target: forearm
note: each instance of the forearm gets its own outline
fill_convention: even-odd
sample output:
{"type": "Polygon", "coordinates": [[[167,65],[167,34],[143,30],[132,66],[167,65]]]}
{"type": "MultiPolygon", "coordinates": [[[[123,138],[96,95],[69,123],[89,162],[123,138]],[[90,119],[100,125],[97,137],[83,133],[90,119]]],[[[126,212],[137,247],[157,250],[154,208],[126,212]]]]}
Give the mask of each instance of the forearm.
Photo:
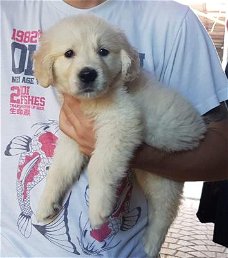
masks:
{"type": "Polygon", "coordinates": [[[167,153],[153,148],[145,144],[138,149],[134,160],[133,161],[133,167],[144,170],[178,181],[214,181],[228,179],[228,139],[227,135],[228,129],[228,124],[227,119],[216,123],[216,126],[211,125],[209,128],[204,140],[200,143],[199,147],[191,151],[167,153]]]}

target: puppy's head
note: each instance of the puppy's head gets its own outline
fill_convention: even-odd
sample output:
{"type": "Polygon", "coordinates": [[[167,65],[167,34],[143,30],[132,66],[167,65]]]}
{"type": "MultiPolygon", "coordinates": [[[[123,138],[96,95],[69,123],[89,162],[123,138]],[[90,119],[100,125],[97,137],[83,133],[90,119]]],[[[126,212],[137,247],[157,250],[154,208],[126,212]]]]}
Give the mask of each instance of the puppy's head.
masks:
{"type": "Polygon", "coordinates": [[[43,34],[40,41],[40,48],[35,52],[34,59],[34,74],[42,87],[47,87],[50,85],[55,85],[59,91],[73,95],[79,98],[92,97],[96,97],[101,95],[108,91],[110,87],[115,87],[124,83],[135,79],[139,71],[139,61],[138,54],[128,42],[124,34],[101,19],[92,15],[79,15],[75,17],[66,18],[43,34]]]}

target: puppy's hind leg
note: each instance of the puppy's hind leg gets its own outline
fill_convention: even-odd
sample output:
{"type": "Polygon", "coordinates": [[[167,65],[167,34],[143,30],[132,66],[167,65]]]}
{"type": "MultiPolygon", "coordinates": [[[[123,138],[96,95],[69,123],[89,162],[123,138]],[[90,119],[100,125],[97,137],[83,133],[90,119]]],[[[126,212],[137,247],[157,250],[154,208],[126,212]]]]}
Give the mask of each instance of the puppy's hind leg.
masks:
{"type": "Polygon", "coordinates": [[[44,190],[41,196],[37,211],[36,216],[38,222],[48,222],[53,220],[53,219],[61,209],[62,205],[65,195],[72,185],[75,180],[79,177],[81,170],[85,160],[85,156],[81,154],[78,146],[76,142],[67,136],[63,134],[59,138],[58,142],[53,159],[53,162],[48,173],[46,182],[44,190]]]}
{"type": "Polygon", "coordinates": [[[148,224],[144,236],[144,242],[145,250],[149,257],[154,258],[158,256],[159,252],[164,241],[169,228],[176,216],[180,202],[183,186],[183,184],[172,181],[152,174],[145,171],[136,170],[136,177],[139,184],[142,188],[147,198],[148,202],[148,224]]]}

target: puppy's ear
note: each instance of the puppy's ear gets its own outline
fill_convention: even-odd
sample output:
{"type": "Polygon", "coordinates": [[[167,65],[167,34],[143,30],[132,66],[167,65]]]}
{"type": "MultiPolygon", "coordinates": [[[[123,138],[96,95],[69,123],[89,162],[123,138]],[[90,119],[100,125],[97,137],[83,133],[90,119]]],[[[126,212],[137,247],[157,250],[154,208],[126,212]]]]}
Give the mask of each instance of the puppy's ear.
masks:
{"type": "Polygon", "coordinates": [[[39,48],[35,53],[33,56],[34,66],[34,75],[38,81],[41,86],[46,87],[51,86],[49,85],[53,84],[53,73],[54,55],[53,57],[50,53],[50,48],[48,47],[48,43],[43,43],[41,39],[41,43],[39,48]]]}
{"type": "Polygon", "coordinates": [[[126,49],[122,49],[121,52],[122,70],[122,76],[124,81],[127,82],[132,81],[138,76],[140,68],[139,56],[137,51],[130,46],[126,49]]]}

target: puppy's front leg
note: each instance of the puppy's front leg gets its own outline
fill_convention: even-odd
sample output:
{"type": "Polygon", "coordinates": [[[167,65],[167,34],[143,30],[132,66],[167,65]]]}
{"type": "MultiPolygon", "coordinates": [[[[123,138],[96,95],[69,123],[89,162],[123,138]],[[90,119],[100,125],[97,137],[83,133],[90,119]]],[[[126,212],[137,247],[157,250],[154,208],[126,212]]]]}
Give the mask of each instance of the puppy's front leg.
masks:
{"type": "Polygon", "coordinates": [[[60,210],[66,193],[72,185],[75,179],[79,177],[81,170],[83,164],[85,160],[85,156],[80,153],[77,143],[70,138],[64,134],[61,134],[59,138],[58,142],[53,159],[53,162],[48,173],[46,182],[44,190],[41,196],[36,215],[37,221],[42,222],[47,222],[52,220],[60,210]]]}
{"type": "Polygon", "coordinates": [[[116,192],[117,186],[119,182],[123,176],[123,171],[114,171],[118,170],[117,165],[111,164],[113,163],[107,155],[100,155],[97,153],[91,158],[89,164],[88,168],[89,176],[89,216],[92,229],[93,228],[99,228],[107,219],[111,215],[114,205],[116,198],[116,192]]]}
{"type": "Polygon", "coordinates": [[[98,137],[97,142],[96,148],[91,158],[88,166],[89,186],[89,215],[90,221],[92,228],[99,228],[107,219],[111,214],[113,210],[116,199],[116,192],[119,185],[127,170],[128,164],[134,149],[139,143],[135,134],[133,138],[135,142],[129,140],[129,136],[118,133],[118,129],[116,133],[110,134],[106,139],[105,133],[101,134],[101,137],[98,137]],[[119,138],[123,136],[122,140],[119,138]]]}

